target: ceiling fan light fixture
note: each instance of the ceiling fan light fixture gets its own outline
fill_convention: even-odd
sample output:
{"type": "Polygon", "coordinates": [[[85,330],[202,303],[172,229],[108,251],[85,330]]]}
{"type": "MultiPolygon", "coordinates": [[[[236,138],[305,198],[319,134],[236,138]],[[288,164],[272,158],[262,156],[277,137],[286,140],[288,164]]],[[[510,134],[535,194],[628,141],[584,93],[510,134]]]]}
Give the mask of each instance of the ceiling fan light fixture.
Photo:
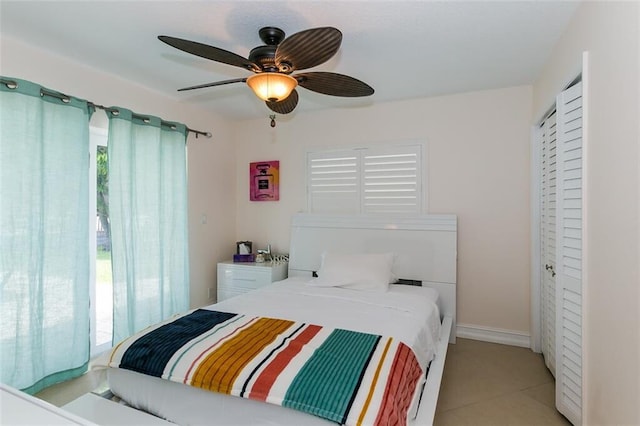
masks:
{"type": "Polygon", "coordinates": [[[286,99],[297,86],[297,80],[289,75],[280,73],[265,72],[261,73],[255,74],[247,78],[246,84],[253,90],[257,97],[265,101],[276,102],[286,99]]]}

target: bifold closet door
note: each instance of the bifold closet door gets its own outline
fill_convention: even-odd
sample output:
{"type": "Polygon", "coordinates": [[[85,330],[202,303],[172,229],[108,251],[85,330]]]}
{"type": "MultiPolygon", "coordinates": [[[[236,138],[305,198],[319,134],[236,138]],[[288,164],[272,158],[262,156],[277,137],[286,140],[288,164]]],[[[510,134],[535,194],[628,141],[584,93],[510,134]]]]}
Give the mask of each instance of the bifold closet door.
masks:
{"type": "Polygon", "coordinates": [[[556,103],[557,119],[556,179],[557,183],[556,226],[556,343],[556,408],[575,425],[581,424],[582,417],[582,263],[583,223],[582,219],[583,181],[582,177],[583,163],[583,102],[582,83],[579,82],[558,95],[556,103]]]}
{"type": "Polygon", "coordinates": [[[541,152],[541,198],[540,202],[541,216],[540,224],[541,252],[541,321],[541,350],[547,367],[551,372],[555,376],[556,298],[555,273],[556,255],[556,200],[557,196],[556,189],[556,113],[555,111],[547,117],[542,125],[541,152]]]}

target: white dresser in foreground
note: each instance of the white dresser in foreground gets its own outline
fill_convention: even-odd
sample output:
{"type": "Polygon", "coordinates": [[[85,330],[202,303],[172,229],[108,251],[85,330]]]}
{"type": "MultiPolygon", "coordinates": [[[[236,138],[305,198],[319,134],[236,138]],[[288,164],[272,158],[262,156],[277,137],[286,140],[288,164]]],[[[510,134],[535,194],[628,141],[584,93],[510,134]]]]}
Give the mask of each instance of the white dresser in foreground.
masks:
{"type": "Polygon", "coordinates": [[[287,278],[288,262],[273,262],[257,263],[225,261],[217,264],[217,301],[219,302],[229,298],[270,284],[273,282],[287,278]]]}
{"type": "Polygon", "coordinates": [[[16,426],[21,425],[29,426],[38,425],[45,425],[49,426],[60,425],[68,426],[70,425],[97,426],[97,424],[78,416],[63,409],[13,388],[4,384],[0,384],[0,401],[2,408],[0,411],[0,424],[16,426]]]}

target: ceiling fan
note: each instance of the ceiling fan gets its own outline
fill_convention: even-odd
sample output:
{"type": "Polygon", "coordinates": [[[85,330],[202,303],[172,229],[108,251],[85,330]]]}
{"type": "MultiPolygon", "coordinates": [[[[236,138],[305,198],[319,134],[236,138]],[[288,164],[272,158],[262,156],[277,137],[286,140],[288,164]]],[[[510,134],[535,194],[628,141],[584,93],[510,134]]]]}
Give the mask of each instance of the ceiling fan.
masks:
{"type": "Polygon", "coordinates": [[[288,114],[294,110],[298,102],[298,94],[295,89],[298,85],[312,91],[322,94],[345,97],[356,97],[369,96],[374,93],[374,89],[362,81],[346,75],[329,72],[308,72],[291,74],[295,71],[311,68],[327,61],[339,50],[343,34],[337,29],[332,27],[323,27],[304,30],[286,38],[283,30],[275,27],[264,27],[259,30],[259,37],[266,44],[251,49],[248,59],[227,50],[188,40],[162,35],[157,37],[163,42],[185,52],[215,61],[243,68],[255,74],[248,77],[226,80],[182,88],[178,91],[183,91],[236,83],[246,83],[258,97],[265,101],[268,108],[277,113],[288,114]]]}

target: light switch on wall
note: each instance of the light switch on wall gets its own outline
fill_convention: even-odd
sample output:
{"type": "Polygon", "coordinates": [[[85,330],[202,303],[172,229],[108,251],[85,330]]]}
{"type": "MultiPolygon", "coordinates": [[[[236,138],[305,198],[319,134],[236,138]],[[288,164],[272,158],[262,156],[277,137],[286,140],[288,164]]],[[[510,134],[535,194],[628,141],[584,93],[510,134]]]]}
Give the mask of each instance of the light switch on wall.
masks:
{"type": "Polygon", "coordinates": [[[207,224],[207,216],[204,212],[201,216],[201,224],[207,224]]]}

